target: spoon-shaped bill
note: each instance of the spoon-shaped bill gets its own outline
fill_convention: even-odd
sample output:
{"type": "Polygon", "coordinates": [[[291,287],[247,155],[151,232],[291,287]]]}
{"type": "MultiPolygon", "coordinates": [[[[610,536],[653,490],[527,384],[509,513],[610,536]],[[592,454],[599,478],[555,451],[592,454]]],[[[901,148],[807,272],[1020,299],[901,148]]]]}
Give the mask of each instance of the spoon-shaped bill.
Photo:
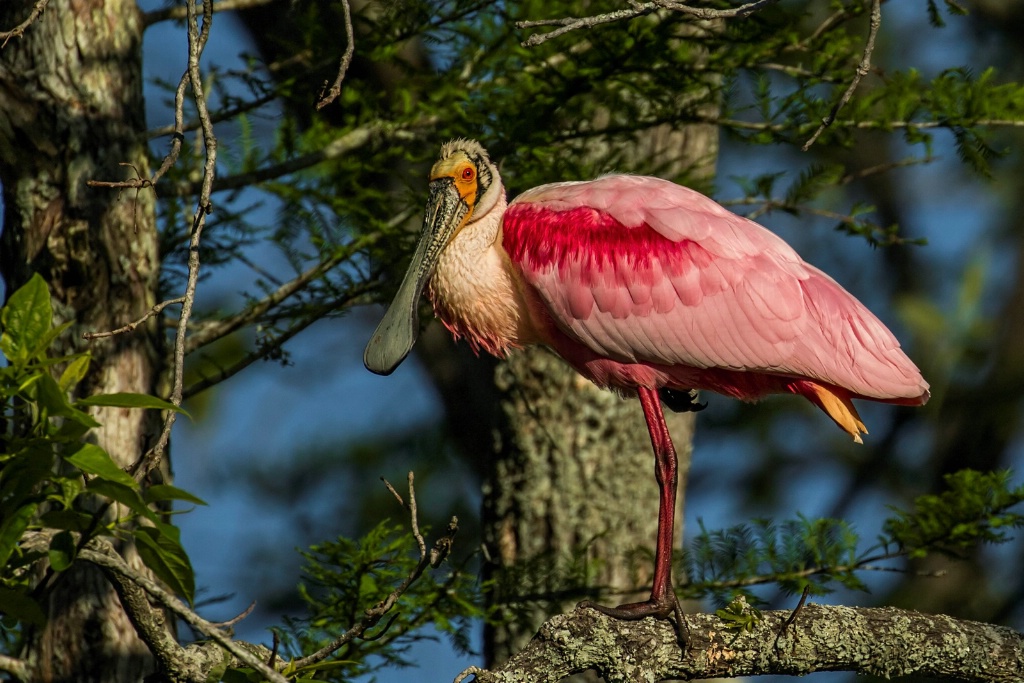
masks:
{"type": "Polygon", "coordinates": [[[382,375],[391,374],[410,352],[416,341],[419,329],[418,304],[421,293],[433,274],[441,253],[457,230],[468,216],[468,206],[461,198],[450,178],[432,181],[421,237],[404,278],[393,300],[364,350],[364,365],[369,371],[382,375]]]}

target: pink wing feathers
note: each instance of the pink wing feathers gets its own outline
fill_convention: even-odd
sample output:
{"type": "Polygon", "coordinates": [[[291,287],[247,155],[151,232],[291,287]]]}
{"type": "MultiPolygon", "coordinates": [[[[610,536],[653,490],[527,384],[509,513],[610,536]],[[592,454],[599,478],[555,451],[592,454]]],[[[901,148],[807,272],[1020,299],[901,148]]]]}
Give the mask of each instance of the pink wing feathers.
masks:
{"type": "Polygon", "coordinates": [[[867,309],[826,274],[803,261],[783,240],[755,223],[734,214],[699,193],[657,178],[609,175],[590,182],[549,184],[526,192],[509,205],[503,221],[503,246],[562,332],[597,355],[620,363],[709,369],[817,380],[844,388],[856,396],[917,404],[926,399],[928,386],[887,328],[867,309]]]}

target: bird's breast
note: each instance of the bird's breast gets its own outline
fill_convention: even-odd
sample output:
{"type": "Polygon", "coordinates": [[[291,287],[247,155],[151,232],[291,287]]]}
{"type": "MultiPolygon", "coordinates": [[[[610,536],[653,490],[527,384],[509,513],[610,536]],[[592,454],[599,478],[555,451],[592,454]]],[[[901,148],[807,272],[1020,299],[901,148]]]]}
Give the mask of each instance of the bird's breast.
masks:
{"type": "Polygon", "coordinates": [[[492,239],[481,245],[471,231],[465,230],[456,236],[441,256],[427,291],[436,315],[456,338],[464,338],[476,352],[482,350],[496,356],[504,356],[511,348],[517,348],[537,342],[516,274],[502,248],[492,239]]]}

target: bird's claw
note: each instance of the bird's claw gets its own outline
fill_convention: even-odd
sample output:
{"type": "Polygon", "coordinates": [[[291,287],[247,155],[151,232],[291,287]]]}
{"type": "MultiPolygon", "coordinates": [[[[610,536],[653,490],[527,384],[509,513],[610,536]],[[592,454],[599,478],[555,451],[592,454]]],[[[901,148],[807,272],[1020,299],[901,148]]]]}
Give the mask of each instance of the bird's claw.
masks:
{"type": "Polygon", "coordinates": [[[577,608],[589,608],[616,619],[627,620],[638,620],[648,617],[673,621],[679,645],[685,652],[689,639],[689,628],[683,614],[681,605],[673,590],[660,598],[654,598],[641,602],[623,604],[617,607],[610,607],[598,604],[588,600],[578,603],[577,608]]]}

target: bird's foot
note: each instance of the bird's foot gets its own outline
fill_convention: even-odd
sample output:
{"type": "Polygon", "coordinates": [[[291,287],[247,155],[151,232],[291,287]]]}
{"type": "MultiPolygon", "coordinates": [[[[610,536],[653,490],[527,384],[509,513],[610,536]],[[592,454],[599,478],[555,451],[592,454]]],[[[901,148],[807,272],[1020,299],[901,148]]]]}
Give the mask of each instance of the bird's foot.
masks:
{"type": "Polygon", "coordinates": [[[659,398],[670,410],[677,413],[684,412],[698,412],[706,408],[708,404],[698,402],[698,393],[696,389],[684,390],[674,389],[666,387],[661,387],[658,391],[659,398]]]}
{"type": "Polygon", "coordinates": [[[674,591],[670,590],[657,598],[653,597],[647,601],[623,604],[617,607],[610,607],[598,604],[588,600],[578,603],[577,608],[589,608],[611,617],[623,620],[639,620],[649,616],[657,619],[674,621],[678,643],[684,651],[689,640],[689,628],[683,614],[681,605],[674,591]]]}

